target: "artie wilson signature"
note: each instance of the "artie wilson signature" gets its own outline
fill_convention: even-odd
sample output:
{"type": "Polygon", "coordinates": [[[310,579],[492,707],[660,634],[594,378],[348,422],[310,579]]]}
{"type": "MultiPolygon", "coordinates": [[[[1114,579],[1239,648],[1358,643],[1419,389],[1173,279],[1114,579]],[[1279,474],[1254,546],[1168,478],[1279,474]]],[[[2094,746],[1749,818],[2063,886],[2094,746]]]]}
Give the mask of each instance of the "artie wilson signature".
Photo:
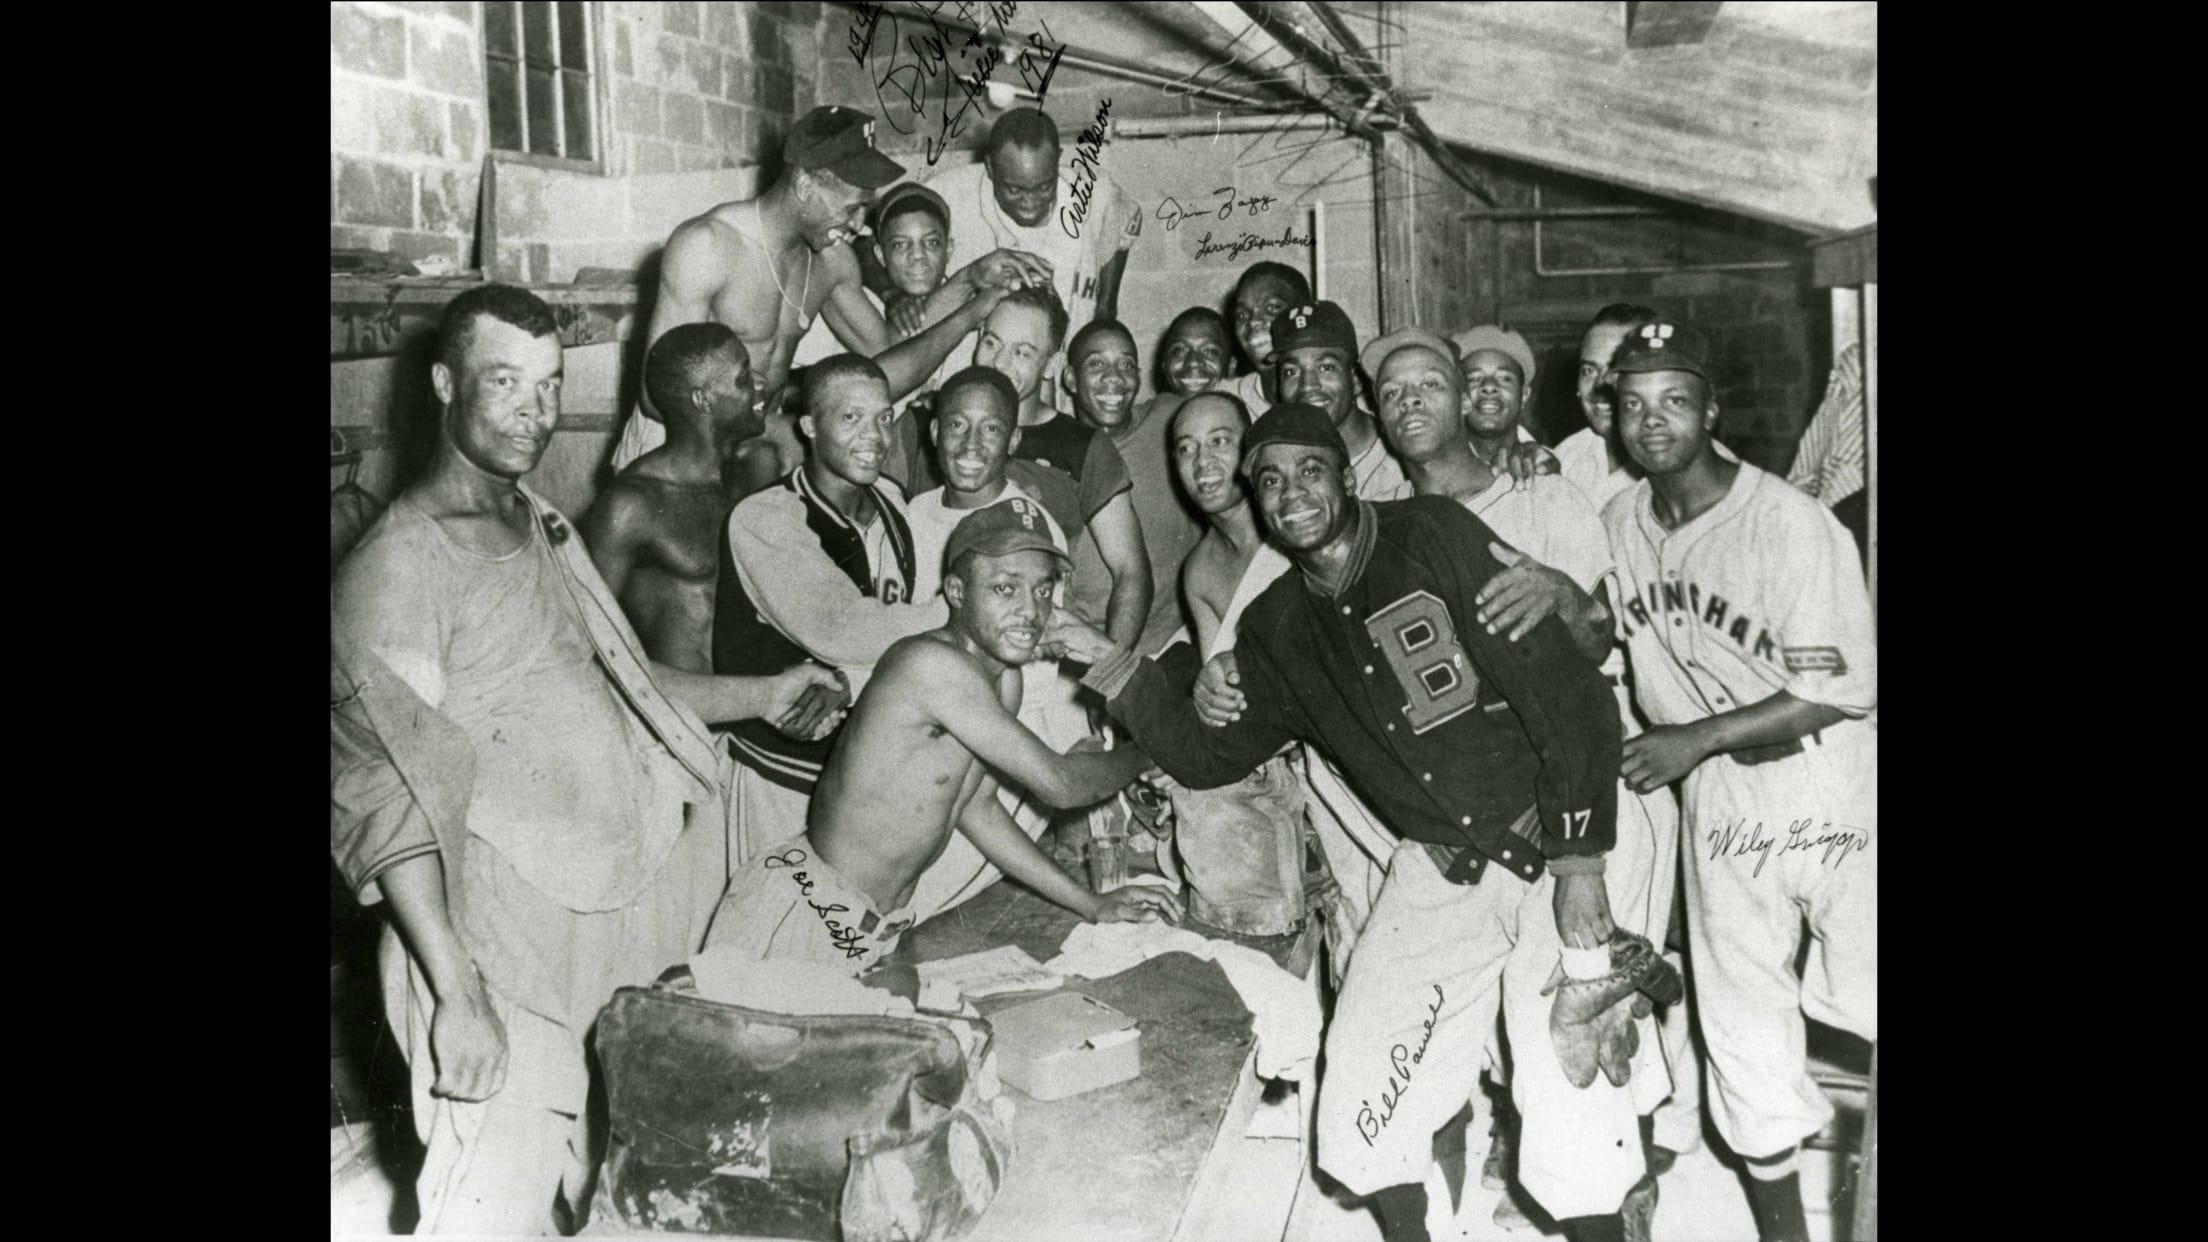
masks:
{"type": "Polygon", "coordinates": [[[1361,1136],[1370,1148],[1381,1130],[1389,1125],[1411,1081],[1414,1067],[1422,1064],[1424,1053],[1429,1045],[1444,997],[1442,986],[1433,984],[1435,995],[1422,1024],[1423,1033],[1415,1050],[1401,1043],[1394,1044],[1389,1051],[1390,1074],[1381,1095],[1382,1110],[1376,1113],[1369,1100],[1362,1101],[1355,1122],[1361,1136]]]}
{"type": "MultiPolygon", "coordinates": [[[[852,960],[863,959],[870,950],[858,944],[863,934],[859,928],[843,924],[833,915],[850,913],[849,908],[840,903],[825,906],[810,899],[815,885],[804,870],[792,870],[791,877],[799,892],[819,919],[834,945],[845,953],[846,958],[852,960]]],[[[762,866],[772,869],[795,868],[807,862],[807,853],[794,847],[762,859],[762,866]]]]}
{"type": "Polygon", "coordinates": [[[1770,859],[1776,844],[1778,853],[1821,851],[1820,864],[1838,867],[1850,853],[1868,849],[1869,835],[1860,829],[1825,821],[1820,826],[1813,818],[1794,819],[1788,826],[1783,844],[1769,833],[1760,819],[1750,826],[1744,819],[1707,831],[1705,836],[1711,862],[1730,856],[1734,858],[1756,857],[1757,861],[1752,874],[1759,876],[1770,859]]]}

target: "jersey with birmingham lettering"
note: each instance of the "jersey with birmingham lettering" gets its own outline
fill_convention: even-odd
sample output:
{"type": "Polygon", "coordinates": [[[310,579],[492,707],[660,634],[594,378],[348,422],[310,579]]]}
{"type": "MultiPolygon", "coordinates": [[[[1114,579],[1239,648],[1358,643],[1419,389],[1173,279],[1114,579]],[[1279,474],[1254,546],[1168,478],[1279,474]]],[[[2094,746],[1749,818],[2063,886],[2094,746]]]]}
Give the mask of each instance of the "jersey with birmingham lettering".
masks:
{"type": "Polygon", "coordinates": [[[1876,708],[1875,625],[1861,567],[1850,535],[1824,507],[1778,478],[1744,461],[1726,496],[1710,510],[1667,532],[1652,512],[1652,486],[1644,479],[1612,499],[1603,514],[1619,578],[1614,608],[1620,636],[1630,653],[1639,705],[1656,724],[1683,724],[1756,703],[1780,691],[1863,718],[1876,708]]]}

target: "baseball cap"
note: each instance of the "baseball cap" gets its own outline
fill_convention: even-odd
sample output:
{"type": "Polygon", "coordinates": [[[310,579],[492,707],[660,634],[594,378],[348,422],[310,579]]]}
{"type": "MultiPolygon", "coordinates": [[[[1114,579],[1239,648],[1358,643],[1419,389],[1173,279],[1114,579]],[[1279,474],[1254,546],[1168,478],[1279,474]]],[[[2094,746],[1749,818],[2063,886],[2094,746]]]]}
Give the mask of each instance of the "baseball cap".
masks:
{"type": "Polygon", "coordinates": [[[904,167],[873,149],[874,121],[869,113],[837,105],[815,107],[796,122],[784,143],[784,157],[789,166],[811,170],[826,169],[851,185],[873,190],[893,183],[906,172],[904,167]]]}
{"type": "Polygon", "coordinates": [[[897,185],[881,194],[869,212],[869,226],[878,234],[881,229],[881,223],[893,206],[908,199],[917,198],[933,206],[938,217],[947,227],[950,213],[946,202],[939,194],[922,183],[908,181],[897,185]]]}
{"type": "Polygon", "coordinates": [[[975,510],[960,520],[949,537],[944,556],[944,566],[955,564],[961,556],[970,551],[993,557],[1029,550],[1046,551],[1057,557],[1064,567],[1070,568],[1070,560],[1054,539],[1041,507],[1023,497],[1013,496],[975,510]]]}
{"type": "Polygon", "coordinates": [[[1536,371],[1536,356],[1525,337],[1517,331],[1494,325],[1480,325],[1458,333],[1452,339],[1456,345],[1460,362],[1476,350],[1497,350],[1511,357],[1519,365],[1523,387],[1531,389],[1536,371]]]}
{"type": "Polygon", "coordinates": [[[1289,307],[1274,318],[1270,334],[1274,349],[1264,362],[1271,364],[1293,349],[1317,346],[1335,346],[1345,349],[1354,358],[1356,354],[1356,334],[1352,322],[1339,305],[1330,300],[1289,307]]]}
{"type": "Polygon", "coordinates": [[[1642,326],[1629,333],[1617,348],[1610,365],[1612,371],[1622,373],[1674,370],[1697,374],[1707,381],[1711,379],[1707,359],[1711,356],[1706,340],[1694,329],[1672,322],[1659,320],[1642,326]]]}
{"type": "Polygon", "coordinates": [[[1346,446],[1330,415],[1318,406],[1303,402],[1284,402],[1273,406],[1253,424],[1243,437],[1243,454],[1239,468],[1246,474],[1250,471],[1258,451],[1270,444],[1306,445],[1332,448],[1346,464],[1350,459],[1346,446]]]}
{"type": "Polygon", "coordinates": [[[1365,346],[1359,358],[1364,370],[1377,386],[1380,369],[1390,355],[1399,349],[1408,346],[1422,346],[1432,350],[1445,360],[1455,362],[1458,355],[1453,345],[1432,333],[1418,327],[1405,327],[1374,340],[1365,346]]]}

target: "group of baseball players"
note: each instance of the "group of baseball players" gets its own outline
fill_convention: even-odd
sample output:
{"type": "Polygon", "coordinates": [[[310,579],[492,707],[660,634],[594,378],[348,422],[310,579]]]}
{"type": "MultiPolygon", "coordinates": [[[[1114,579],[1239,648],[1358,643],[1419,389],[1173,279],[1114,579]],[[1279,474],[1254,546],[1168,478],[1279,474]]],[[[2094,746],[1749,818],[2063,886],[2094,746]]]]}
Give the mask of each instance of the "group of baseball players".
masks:
{"type": "Polygon", "coordinates": [[[1872,611],[1855,545],[1826,507],[1721,446],[1712,353],[1693,327],[1639,306],[1604,307],[1581,340],[1577,393],[1589,427],[1548,449],[1524,425],[1537,359],[1521,334],[1493,325],[1369,338],[1290,266],[1247,266],[1220,309],[1193,306],[1173,318],[1156,353],[1157,396],[1142,402],[1140,351],[1116,304],[1141,212],[1100,178],[1079,239],[1060,228],[1057,128],[1032,108],[1000,117],[980,162],[917,184],[874,146],[866,113],[823,106],[794,126],[776,182],[676,229],[650,319],[641,403],[591,511],[572,523],[522,482],[552,444],[564,368],[554,315],[531,293],[488,284],[449,303],[431,376],[441,412],[431,462],[332,572],[332,857],[362,900],[388,902],[384,1000],[413,1074],[422,1232],[547,1233],[576,1229],[594,1170],[585,1033],[615,987],[647,984],[695,952],[808,961],[865,978],[909,930],[1007,875],[1088,920],[1186,919],[1184,895],[1151,883],[1091,892],[1038,843],[1060,812],[1108,803],[1141,779],[1307,821],[1334,882],[1322,911],[1334,989],[1315,1106],[1318,1168],[1373,1205],[1389,1240],[1427,1237],[1429,1171],[1461,1188],[1463,1129],[1484,1071],[1506,1090],[1491,1167],[1576,1240],[1648,1237],[1659,1174],[1702,1128],[1689,1006],[1707,1049],[1708,1119],[1738,1157],[1761,1239],[1807,1239],[1795,1151],[1833,1115],[1807,1068],[1804,1016],[1876,1039],[1876,660],[1872,611]]]}

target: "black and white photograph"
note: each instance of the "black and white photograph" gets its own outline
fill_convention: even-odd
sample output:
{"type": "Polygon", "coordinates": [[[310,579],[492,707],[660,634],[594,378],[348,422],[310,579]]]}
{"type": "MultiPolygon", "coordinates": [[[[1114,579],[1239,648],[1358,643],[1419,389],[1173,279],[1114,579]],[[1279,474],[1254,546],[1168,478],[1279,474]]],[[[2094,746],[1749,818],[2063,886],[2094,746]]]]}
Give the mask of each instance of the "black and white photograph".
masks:
{"type": "Polygon", "coordinates": [[[330,1197],[332,1238],[687,1235],[782,1242],[1870,1242],[1878,1238],[1878,4],[1352,0],[971,1],[333,0],[330,6],[330,1197]]]}

